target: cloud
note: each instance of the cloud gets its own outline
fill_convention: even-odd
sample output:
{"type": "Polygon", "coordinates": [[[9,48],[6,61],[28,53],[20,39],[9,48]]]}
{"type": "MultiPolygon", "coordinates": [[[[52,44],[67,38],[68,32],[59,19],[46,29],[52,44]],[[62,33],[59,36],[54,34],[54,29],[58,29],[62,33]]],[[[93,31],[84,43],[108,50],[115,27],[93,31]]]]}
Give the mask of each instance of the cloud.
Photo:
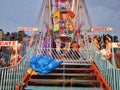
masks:
{"type": "Polygon", "coordinates": [[[94,26],[99,27],[108,27],[106,26],[111,27],[115,28],[114,29],[114,31],[112,33],[115,35],[119,36],[119,40],[120,38],[120,30],[119,32],[120,24],[120,9],[119,11],[120,5],[120,1],[118,0],[86,0],[86,1],[90,15],[94,26]]]}
{"type": "MultiPolygon", "coordinates": [[[[22,26],[25,27],[34,26],[35,20],[36,22],[37,17],[40,7],[42,0],[0,0],[0,28],[2,28],[7,31],[12,31],[10,32],[16,31],[18,27],[22,26]]],[[[99,27],[109,26],[114,27],[115,31],[114,32],[115,34],[120,36],[119,34],[120,34],[119,30],[120,26],[120,9],[119,11],[120,5],[120,1],[118,0],[86,0],[86,2],[90,15],[91,18],[94,26],[101,26],[99,27]]]]}
{"type": "Polygon", "coordinates": [[[37,15],[39,11],[42,0],[0,0],[0,13],[1,11],[0,16],[0,28],[3,28],[4,30],[13,32],[17,30],[16,29],[20,26],[27,27],[29,26],[30,27],[34,26],[35,20],[36,22],[37,15]]]}

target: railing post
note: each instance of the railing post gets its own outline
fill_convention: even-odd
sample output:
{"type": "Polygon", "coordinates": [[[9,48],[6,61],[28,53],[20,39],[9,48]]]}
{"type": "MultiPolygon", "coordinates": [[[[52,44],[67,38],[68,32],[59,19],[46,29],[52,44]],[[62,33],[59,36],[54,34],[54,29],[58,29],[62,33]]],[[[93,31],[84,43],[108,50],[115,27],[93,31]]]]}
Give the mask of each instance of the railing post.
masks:
{"type": "Polygon", "coordinates": [[[0,83],[1,89],[0,90],[2,90],[3,84],[2,86],[3,80],[4,69],[1,69],[1,73],[0,71],[1,75],[1,78],[0,83]]]}
{"type": "Polygon", "coordinates": [[[115,63],[114,52],[114,48],[112,46],[112,64],[115,69],[115,64],[114,61],[115,63]]]}
{"type": "Polygon", "coordinates": [[[114,86],[113,84],[113,90],[117,90],[116,85],[116,81],[115,77],[116,79],[115,72],[115,68],[113,68],[113,82],[114,86]]]}
{"type": "Polygon", "coordinates": [[[116,79],[115,72],[115,62],[114,53],[114,49],[112,45],[112,59],[113,71],[113,85],[114,83],[113,87],[114,85],[113,90],[117,90],[116,87],[116,81],[115,77],[116,79]]]}

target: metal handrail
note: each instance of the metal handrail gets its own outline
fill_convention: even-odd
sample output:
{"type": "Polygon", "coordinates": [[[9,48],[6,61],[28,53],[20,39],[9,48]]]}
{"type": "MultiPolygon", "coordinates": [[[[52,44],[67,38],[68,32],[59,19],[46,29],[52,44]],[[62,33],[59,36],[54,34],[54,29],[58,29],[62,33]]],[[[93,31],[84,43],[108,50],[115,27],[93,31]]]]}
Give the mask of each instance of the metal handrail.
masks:
{"type": "MultiPolygon", "coordinates": [[[[87,59],[87,55],[85,54],[86,50],[84,49],[79,50],[73,49],[71,48],[68,52],[66,49],[46,48],[39,48],[38,50],[37,45],[39,44],[35,43],[34,44],[31,48],[30,48],[27,50],[26,55],[23,56],[19,63],[13,67],[8,67],[0,68],[0,88],[1,86],[0,90],[15,90],[16,85],[18,85],[25,74],[26,72],[30,67],[29,63],[31,58],[34,56],[44,55],[45,56],[49,56],[56,60],[63,60],[63,64],[65,63],[74,64],[72,63],[82,64],[86,64],[90,63],[93,59],[93,58],[87,59]]],[[[118,78],[120,74],[120,69],[116,69],[111,65],[109,61],[103,58],[102,57],[100,53],[99,54],[93,53],[91,53],[91,50],[87,50],[90,52],[90,56],[89,54],[90,58],[92,56],[97,56],[95,57],[94,57],[94,61],[101,73],[112,89],[113,90],[119,90],[120,88],[120,79],[118,78]],[[94,54],[96,55],[93,55],[94,54]]]]}
{"type": "Polygon", "coordinates": [[[61,49],[61,47],[58,51],[56,48],[41,48],[43,49],[38,49],[38,54],[37,52],[38,56],[40,55],[49,56],[56,60],[63,60],[63,63],[90,63],[92,59],[87,59],[87,55],[85,54],[86,50],[79,50],[81,51],[73,49],[72,48],[68,51],[64,49],[61,49]]]}
{"type": "Polygon", "coordinates": [[[94,59],[96,60],[94,61],[101,73],[112,89],[113,90],[120,90],[120,77],[119,79],[120,73],[120,69],[114,68],[110,62],[106,59],[101,56],[101,53],[99,53],[95,56],[98,56],[94,59]]]}
{"type": "Polygon", "coordinates": [[[0,68],[0,88],[1,88],[0,90],[15,90],[16,85],[18,85],[28,69],[29,67],[30,69],[30,67],[29,63],[31,58],[34,56],[44,55],[45,56],[50,56],[56,60],[63,60],[63,63],[80,63],[84,64],[89,63],[91,62],[90,58],[88,61],[86,58],[87,56],[84,54],[83,53],[87,52],[84,50],[83,49],[80,53],[79,50],[70,49],[70,51],[69,52],[64,49],[59,49],[59,51],[55,49],[57,48],[46,48],[38,49],[37,46],[39,44],[34,43],[34,45],[30,48],[27,50],[26,55],[23,56],[19,63],[18,63],[13,67],[6,67],[0,68]]]}
{"type": "MultiPolygon", "coordinates": [[[[86,58],[87,56],[83,53],[87,52],[84,50],[80,51],[78,50],[72,49],[71,48],[69,52],[64,49],[60,49],[58,50],[55,48],[44,48],[40,49],[40,47],[38,50],[36,43],[27,51],[26,55],[24,55],[19,63],[13,67],[8,67],[0,68],[0,90],[15,90],[15,86],[20,83],[20,82],[22,78],[23,77],[30,66],[29,64],[30,60],[33,56],[37,56],[41,55],[50,56],[56,60],[63,60],[63,63],[77,63],[82,64],[80,63],[84,64],[92,62],[91,61],[91,59],[87,60],[86,58]]],[[[120,90],[120,78],[118,77],[120,74],[120,69],[116,69],[111,65],[109,61],[103,58],[102,58],[100,54],[95,55],[96,57],[94,62],[95,62],[102,75],[103,75],[105,79],[108,83],[112,89],[113,90],[120,90]]]]}
{"type": "Polygon", "coordinates": [[[35,56],[35,52],[36,52],[34,48],[36,47],[36,44],[35,44],[30,48],[29,49],[26,54],[26,55],[23,56],[20,62],[15,65],[16,66],[10,67],[6,67],[0,68],[0,90],[15,90],[16,85],[19,83],[20,83],[21,80],[24,75],[29,67],[30,67],[29,64],[30,59],[34,56],[35,56]]]}

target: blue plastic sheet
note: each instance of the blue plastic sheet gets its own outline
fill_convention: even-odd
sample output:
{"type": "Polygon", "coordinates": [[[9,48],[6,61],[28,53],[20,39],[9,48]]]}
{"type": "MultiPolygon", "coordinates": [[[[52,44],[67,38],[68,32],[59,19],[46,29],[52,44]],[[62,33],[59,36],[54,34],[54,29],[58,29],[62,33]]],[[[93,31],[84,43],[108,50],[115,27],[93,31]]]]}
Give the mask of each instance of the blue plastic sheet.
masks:
{"type": "Polygon", "coordinates": [[[34,70],[38,72],[39,72],[40,75],[44,75],[49,73],[56,69],[62,62],[62,60],[58,61],[56,61],[50,57],[48,56],[39,56],[35,57],[32,57],[30,61],[30,65],[32,68],[34,70]]]}

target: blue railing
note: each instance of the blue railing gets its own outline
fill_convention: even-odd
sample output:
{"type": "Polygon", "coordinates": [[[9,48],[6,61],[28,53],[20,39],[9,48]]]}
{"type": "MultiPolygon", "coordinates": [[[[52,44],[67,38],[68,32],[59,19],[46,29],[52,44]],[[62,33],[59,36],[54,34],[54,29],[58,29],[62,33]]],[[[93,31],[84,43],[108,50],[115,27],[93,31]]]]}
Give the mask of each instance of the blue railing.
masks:
{"type": "MultiPolygon", "coordinates": [[[[84,56],[85,52],[87,51],[83,50],[80,54],[79,52],[79,56],[73,49],[70,54],[66,54],[66,55],[64,54],[68,51],[61,49],[59,50],[61,51],[56,51],[56,49],[52,48],[54,49],[49,48],[45,49],[41,48],[43,49],[38,49],[36,44],[33,45],[35,46],[33,46],[27,50],[26,55],[24,55],[19,63],[13,67],[10,67],[0,68],[0,88],[1,88],[0,90],[15,90],[16,85],[18,85],[28,69],[29,67],[30,69],[29,63],[30,59],[34,56],[39,55],[44,55],[53,57],[56,60],[63,60],[64,63],[90,63],[92,59],[91,58],[88,60],[84,57],[88,57],[87,56],[84,56]]],[[[103,58],[102,58],[100,54],[95,55],[94,53],[90,54],[96,56],[95,58],[94,56],[94,61],[101,72],[105,79],[109,84],[112,89],[113,90],[120,90],[120,77],[119,79],[120,73],[120,69],[116,69],[111,65],[109,61],[103,58]]]]}
{"type": "Polygon", "coordinates": [[[30,66],[29,67],[29,62],[32,57],[36,55],[36,49],[35,51],[36,44],[35,44],[30,48],[28,49],[26,54],[22,57],[21,61],[13,67],[8,67],[0,68],[0,90],[15,90],[16,85],[19,84],[22,78],[23,77],[30,66]]]}
{"type": "Polygon", "coordinates": [[[94,59],[96,60],[94,61],[101,73],[112,89],[113,90],[120,90],[120,76],[119,78],[120,74],[120,69],[114,68],[110,62],[106,59],[102,57],[100,53],[95,56],[98,56],[94,59]]]}
{"type": "Polygon", "coordinates": [[[68,50],[70,51],[63,49],[60,48],[59,50],[56,50],[56,48],[41,48],[43,49],[38,49],[37,54],[38,55],[50,56],[51,57],[56,60],[63,60],[63,63],[90,63],[92,59],[87,59],[87,55],[85,53],[88,51],[84,49],[85,50],[79,50],[81,51],[73,49],[68,50]]]}
{"type": "Polygon", "coordinates": [[[38,49],[36,44],[34,44],[34,46],[29,49],[26,53],[26,55],[24,55],[19,63],[13,67],[8,67],[0,68],[0,84],[1,90],[15,90],[15,87],[18,85],[25,74],[26,72],[30,67],[29,63],[31,58],[33,58],[31,57],[38,55],[36,56],[41,55],[50,56],[56,60],[63,60],[64,63],[80,63],[84,64],[89,63],[91,62],[90,58],[88,61],[86,58],[88,56],[84,56],[83,58],[82,54],[84,52],[86,52],[86,50],[82,51],[82,53],[80,53],[73,49],[71,49],[69,53],[65,50],[64,49],[60,49],[60,51],[56,51],[56,49],[54,48],[47,48],[43,49],[42,47],[42,49],[38,49]]]}

